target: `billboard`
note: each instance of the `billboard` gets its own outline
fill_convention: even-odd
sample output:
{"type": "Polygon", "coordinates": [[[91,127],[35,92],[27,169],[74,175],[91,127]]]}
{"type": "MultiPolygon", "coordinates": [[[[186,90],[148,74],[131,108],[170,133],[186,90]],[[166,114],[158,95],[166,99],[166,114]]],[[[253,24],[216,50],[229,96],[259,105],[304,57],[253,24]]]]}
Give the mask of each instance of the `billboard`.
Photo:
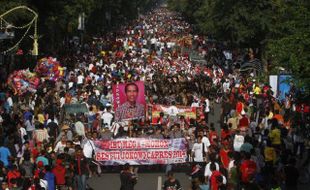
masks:
{"type": "Polygon", "coordinates": [[[144,118],[145,116],[145,90],[144,83],[141,81],[138,81],[130,83],[125,83],[117,84],[112,86],[113,98],[113,104],[115,112],[115,121],[118,122],[128,120],[144,118]]]}

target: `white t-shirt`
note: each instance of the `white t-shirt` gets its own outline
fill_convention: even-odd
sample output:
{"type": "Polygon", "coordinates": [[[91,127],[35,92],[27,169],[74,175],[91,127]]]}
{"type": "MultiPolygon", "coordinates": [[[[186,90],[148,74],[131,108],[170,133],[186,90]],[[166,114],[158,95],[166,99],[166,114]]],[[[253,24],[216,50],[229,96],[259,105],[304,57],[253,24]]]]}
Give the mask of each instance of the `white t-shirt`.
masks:
{"type": "MultiPolygon", "coordinates": [[[[205,171],[204,175],[205,177],[209,177],[210,178],[212,173],[210,169],[211,162],[209,162],[205,167],[205,171]]],[[[218,170],[219,172],[219,164],[215,162],[217,172],[218,170]]]]}
{"type": "Polygon", "coordinates": [[[7,100],[8,105],[11,107],[13,106],[13,99],[10,97],[8,97],[7,100]]]}
{"type": "Polygon", "coordinates": [[[175,106],[171,106],[167,109],[167,113],[172,116],[176,116],[178,113],[178,108],[175,106]]]}
{"type": "Polygon", "coordinates": [[[197,162],[201,162],[205,161],[203,159],[203,144],[201,143],[196,143],[193,145],[192,152],[194,152],[194,161],[197,162]]]}
{"type": "Polygon", "coordinates": [[[236,134],[234,138],[233,146],[235,151],[239,152],[241,147],[244,142],[244,137],[242,135],[238,135],[236,134]]]}
{"type": "Polygon", "coordinates": [[[88,139],[88,141],[87,139],[83,147],[83,152],[85,157],[88,158],[92,158],[92,153],[95,147],[94,143],[93,142],[93,141],[88,139]]]}
{"type": "Polygon", "coordinates": [[[63,153],[64,151],[65,146],[66,148],[66,144],[64,144],[60,141],[58,142],[57,143],[54,149],[54,152],[59,153],[63,153]]]}
{"type": "Polygon", "coordinates": [[[83,75],[79,75],[77,78],[77,84],[83,84],[84,76],[83,75]]]}
{"type": "Polygon", "coordinates": [[[77,121],[75,124],[75,129],[76,133],[80,136],[85,136],[85,129],[84,125],[81,121],[77,121]]]}
{"type": "Polygon", "coordinates": [[[20,136],[21,134],[22,143],[26,142],[25,141],[24,136],[27,135],[26,129],[23,127],[22,126],[19,130],[20,136]]]}
{"type": "Polygon", "coordinates": [[[101,116],[102,121],[103,119],[103,124],[108,124],[104,127],[108,127],[110,130],[111,126],[111,122],[113,118],[113,115],[109,112],[104,112],[101,116]]]}
{"type": "Polygon", "coordinates": [[[209,99],[206,99],[205,102],[205,112],[208,112],[206,113],[210,112],[210,104],[209,99]]]}
{"type": "Polygon", "coordinates": [[[204,136],[202,138],[202,143],[204,144],[205,148],[205,152],[208,152],[208,149],[210,145],[211,145],[209,140],[208,137],[204,136]]]}

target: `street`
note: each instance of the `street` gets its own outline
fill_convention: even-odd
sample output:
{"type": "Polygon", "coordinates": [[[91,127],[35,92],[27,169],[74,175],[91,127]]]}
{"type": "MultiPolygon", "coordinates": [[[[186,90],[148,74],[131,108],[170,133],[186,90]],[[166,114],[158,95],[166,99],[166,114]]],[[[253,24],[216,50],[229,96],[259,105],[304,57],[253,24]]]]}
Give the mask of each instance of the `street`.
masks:
{"type": "MultiPolygon", "coordinates": [[[[120,188],[120,181],[119,174],[112,173],[114,174],[108,173],[110,174],[104,174],[100,176],[102,177],[93,176],[95,177],[90,178],[88,182],[89,186],[95,190],[119,190],[120,188]]],[[[135,190],[158,190],[158,178],[162,177],[162,184],[163,184],[166,178],[164,173],[142,173],[144,174],[139,174],[138,178],[138,182],[135,187],[135,190]]],[[[176,178],[179,180],[183,188],[183,189],[188,190],[190,187],[190,182],[189,178],[186,174],[182,173],[175,173],[176,178]]]]}

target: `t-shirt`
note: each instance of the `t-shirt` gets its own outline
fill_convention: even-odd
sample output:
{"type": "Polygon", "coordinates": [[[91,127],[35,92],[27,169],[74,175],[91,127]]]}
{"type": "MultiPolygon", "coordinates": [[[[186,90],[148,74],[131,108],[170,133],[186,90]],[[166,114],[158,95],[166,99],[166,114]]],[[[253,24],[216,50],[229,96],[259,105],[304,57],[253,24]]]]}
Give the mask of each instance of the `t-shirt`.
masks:
{"type": "Polygon", "coordinates": [[[241,178],[242,182],[247,183],[249,182],[251,178],[256,177],[253,175],[255,175],[257,168],[256,163],[252,160],[244,160],[241,164],[240,168],[241,174],[241,178]]]}
{"type": "Polygon", "coordinates": [[[239,152],[241,147],[244,142],[244,137],[242,135],[238,135],[236,134],[234,138],[234,140],[233,144],[234,150],[239,152]]]}
{"type": "MultiPolygon", "coordinates": [[[[207,177],[211,177],[212,173],[210,169],[211,162],[209,162],[205,167],[205,171],[204,176],[207,177]]],[[[219,171],[219,164],[215,162],[216,170],[219,171]]]]}
{"type": "Polygon", "coordinates": [[[84,76],[83,75],[79,75],[77,78],[77,84],[83,84],[84,76]]]}
{"type": "Polygon", "coordinates": [[[203,162],[203,143],[196,143],[193,145],[192,152],[194,152],[194,161],[199,162],[203,162]]]}
{"type": "Polygon", "coordinates": [[[228,156],[229,150],[221,149],[220,151],[220,155],[221,161],[223,165],[224,168],[227,169],[229,164],[229,157],[228,156]]]}
{"type": "Polygon", "coordinates": [[[281,143],[281,133],[279,129],[275,129],[271,130],[271,131],[269,135],[270,140],[271,139],[273,145],[280,145],[281,143]]]}
{"type": "Polygon", "coordinates": [[[162,189],[167,190],[181,190],[181,186],[179,181],[176,179],[175,180],[171,182],[170,180],[166,180],[164,183],[164,188],[162,189]]]}
{"type": "Polygon", "coordinates": [[[8,160],[11,155],[11,154],[8,148],[6,147],[2,147],[4,146],[0,147],[0,159],[3,163],[5,167],[7,167],[9,163],[9,162],[8,160]]]}
{"type": "Polygon", "coordinates": [[[264,150],[265,161],[275,161],[276,157],[276,153],[274,148],[272,147],[270,147],[266,146],[264,150]]]}

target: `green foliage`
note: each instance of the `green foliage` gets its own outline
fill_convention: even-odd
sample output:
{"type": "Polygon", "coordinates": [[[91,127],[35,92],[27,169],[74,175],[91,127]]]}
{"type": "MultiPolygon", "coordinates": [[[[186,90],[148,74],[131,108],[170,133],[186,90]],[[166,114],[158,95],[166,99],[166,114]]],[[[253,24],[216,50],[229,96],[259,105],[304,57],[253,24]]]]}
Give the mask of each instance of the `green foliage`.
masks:
{"type": "MultiPolygon", "coordinates": [[[[141,13],[146,10],[155,5],[158,0],[97,0],[99,1],[91,0],[51,0],[47,1],[43,0],[0,0],[0,13],[3,13],[11,8],[21,5],[26,5],[38,12],[39,16],[38,30],[40,34],[44,36],[40,41],[40,49],[46,52],[55,52],[65,40],[74,35],[78,35],[77,27],[78,25],[78,18],[81,13],[85,13],[86,17],[86,29],[83,33],[96,34],[103,31],[108,31],[113,27],[118,26],[122,23],[127,22],[137,17],[139,12],[141,13]],[[110,13],[111,17],[111,21],[106,23],[106,13],[110,13]]],[[[11,21],[13,22],[17,21],[23,23],[27,16],[27,12],[20,11],[9,16],[11,21]]]]}
{"type": "Polygon", "coordinates": [[[168,6],[172,9],[182,13],[185,17],[189,18],[189,21],[195,25],[200,32],[213,37],[220,41],[224,41],[234,48],[257,48],[259,51],[259,56],[264,62],[271,59],[272,67],[280,66],[291,72],[309,92],[310,79],[309,75],[310,67],[310,8],[310,1],[302,0],[291,1],[287,0],[199,0],[168,0],[168,6]]]}
{"type": "Polygon", "coordinates": [[[300,82],[299,84],[305,88],[309,95],[310,83],[310,21],[309,23],[310,15],[310,6],[306,2],[300,1],[293,1],[286,4],[282,7],[281,13],[278,18],[278,22],[274,26],[274,33],[268,43],[268,54],[272,59],[274,66],[281,66],[285,68],[292,73],[293,73],[295,78],[300,82]]]}

